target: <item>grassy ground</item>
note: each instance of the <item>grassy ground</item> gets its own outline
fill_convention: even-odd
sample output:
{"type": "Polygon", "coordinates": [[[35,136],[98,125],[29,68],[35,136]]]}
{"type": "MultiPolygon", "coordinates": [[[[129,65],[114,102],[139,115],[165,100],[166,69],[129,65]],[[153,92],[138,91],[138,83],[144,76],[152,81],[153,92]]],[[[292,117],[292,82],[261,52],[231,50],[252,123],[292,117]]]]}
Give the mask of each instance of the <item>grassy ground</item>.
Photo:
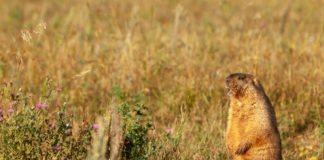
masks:
{"type": "MultiPolygon", "coordinates": [[[[224,86],[224,77],[235,72],[243,72],[258,75],[275,109],[282,140],[284,160],[307,159],[324,159],[324,145],[324,86],[324,53],[324,19],[323,0],[262,1],[254,0],[247,1],[169,0],[92,0],[53,0],[49,1],[33,0],[0,0],[0,82],[13,82],[13,87],[18,91],[21,87],[23,93],[35,95],[31,100],[36,105],[44,93],[42,86],[46,76],[51,77],[53,87],[63,87],[59,98],[49,102],[49,113],[55,113],[58,109],[52,106],[65,104],[68,112],[74,113],[73,121],[80,124],[82,120],[91,122],[106,112],[108,103],[113,98],[113,86],[119,86],[126,95],[141,97],[141,102],[148,107],[154,128],[150,135],[160,137],[165,134],[166,129],[177,130],[181,127],[181,133],[177,147],[169,147],[154,155],[152,159],[160,159],[165,156],[171,159],[225,159],[224,135],[228,106],[224,86]]],[[[10,106],[6,97],[0,97],[1,109],[6,111],[10,106]]]]}

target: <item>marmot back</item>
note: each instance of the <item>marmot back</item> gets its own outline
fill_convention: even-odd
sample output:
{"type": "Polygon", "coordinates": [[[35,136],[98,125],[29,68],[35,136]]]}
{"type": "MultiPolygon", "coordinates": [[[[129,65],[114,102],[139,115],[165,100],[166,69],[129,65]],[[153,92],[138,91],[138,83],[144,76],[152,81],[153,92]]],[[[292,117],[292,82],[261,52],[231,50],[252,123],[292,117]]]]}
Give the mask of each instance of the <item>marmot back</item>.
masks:
{"type": "Polygon", "coordinates": [[[228,90],[228,95],[230,99],[230,106],[226,134],[226,146],[230,159],[239,160],[282,160],[281,149],[281,142],[279,133],[277,127],[275,113],[270,101],[266,95],[262,86],[255,76],[249,74],[237,73],[236,74],[232,74],[226,78],[226,87],[228,90]]]}

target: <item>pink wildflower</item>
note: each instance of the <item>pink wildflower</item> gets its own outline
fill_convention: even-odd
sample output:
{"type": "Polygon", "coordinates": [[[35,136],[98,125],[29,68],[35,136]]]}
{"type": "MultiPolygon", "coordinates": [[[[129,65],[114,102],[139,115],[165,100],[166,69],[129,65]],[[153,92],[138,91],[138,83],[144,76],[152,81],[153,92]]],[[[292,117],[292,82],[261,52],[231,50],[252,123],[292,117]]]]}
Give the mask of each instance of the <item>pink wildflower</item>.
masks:
{"type": "Polygon", "coordinates": [[[100,127],[99,126],[98,124],[93,124],[93,129],[96,130],[100,127]]]}
{"type": "Polygon", "coordinates": [[[53,149],[57,151],[59,151],[60,148],[57,146],[53,146],[53,149]]]}
{"type": "Polygon", "coordinates": [[[35,106],[40,109],[42,106],[42,104],[40,103],[35,106]]]}
{"type": "Polygon", "coordinates": [[[13,102],[10,102],[9,105],[12,106],[16,103],[13,102]]]}
{"type": "Polygon", "coordinates": [[[13,109],[9,109],[6,111],[10,114],[14,112],[14,110],[13,109]]]}
{"type": "Polygon", "coordinates": [[[52,129],[56,128],[55,127],[55,124],[51,124],[50,127],[52,129]]]}

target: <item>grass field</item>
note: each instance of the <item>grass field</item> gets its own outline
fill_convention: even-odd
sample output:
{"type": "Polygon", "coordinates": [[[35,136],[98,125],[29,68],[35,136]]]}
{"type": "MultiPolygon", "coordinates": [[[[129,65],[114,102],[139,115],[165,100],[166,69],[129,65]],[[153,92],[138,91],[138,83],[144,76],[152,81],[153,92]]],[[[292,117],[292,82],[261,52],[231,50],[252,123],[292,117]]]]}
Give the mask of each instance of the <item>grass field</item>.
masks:
{"type": "MultiPolygon", "coordinates": [[[[82,127],[96,123],[108,126],[109,116],[102,122],[96,117],[105,117],[109,111],[110,104],[119,92],[123,96],[117,102],[121,104],[128,100],[131,107],[136,103],[144,104],[148,109],[144,118],[151,123],[152,127],[142,124],[141,113],[138,120],[141,130],[133,129],[134,133],[145,133],[142,143],[149,144],[156,140],[161,147],[147,159],[227,159],[225,150],[224,135],[229,104],[224,86],[225,77],[234,72],[250,73],[259,77],[275,109],[283,148],[283,156],[285,160],[319,160],[324,158],[324,18],[323,0],[286,0],[282,1],[272,0],[265,1],[251,0],[247,1],[221,0],[122,0],[45,0],[0,0],[0,71],[1,93],[0,98],[1,112],[1,130],[0,159],[27,158],[31,152],[21,153],[15,150],[24,150],[18,137],[25,137],[27,143],[29,138],[43,132],[58,137],[64,137],[63,131],[36,130],[24,135],[20,134],[18,125],[27,122],[29,127],[38,126],[44,129],[48,123],[37,123],[43,120],[66,125],[72,123],[71,134],[75,137],[103,137],[104,131],[94,127],[90,131],[82,127]],[[70,119],[54,118],[58,113],[74,114],[70,119]],[[33,116],[28,118],[30,114],[42,117],[34,124],[33,116]],[[44,109],[35,112],[38,103],[42,103],[44,109]],[[7,113],[8,109],[13,109],[13,114],[7,113]],[[15,146],[10,150],[5,150],[9,146],[15,146]]],[[[66,154],[71,159],[83,159],[89,151],[89,141],[85,140],[75,145],[81,147],[71,150],[68,146],[74,144],[74,140],[62,138],[51,139],[52,137],[39,135],[31,145],[35,147],[35,158],[63,159],[66,154]],[[36,142],[43,145],[41,149],[37,149],[36,142]],[[59,144],[66,144],[65,148],[52,145],[59,144]],[[82,157],[72,157],[77,153],[82,157]]],[[[135,119],[129,121],[124,118],[124,122],[133,123],[135,119]]]]}

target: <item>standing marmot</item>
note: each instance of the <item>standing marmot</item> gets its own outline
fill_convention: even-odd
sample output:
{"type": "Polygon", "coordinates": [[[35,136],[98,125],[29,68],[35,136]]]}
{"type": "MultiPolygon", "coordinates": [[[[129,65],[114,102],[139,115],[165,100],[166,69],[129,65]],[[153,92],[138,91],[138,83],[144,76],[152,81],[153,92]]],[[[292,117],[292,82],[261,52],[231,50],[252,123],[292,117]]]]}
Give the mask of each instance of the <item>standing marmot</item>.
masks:
{"type": "Polygon", "coordinates": [[[274,110],[259,81],[253,75],[240,73],[230,75],[226,79],[226,87],[228,90],[228,94],[230,98],[230,105],[226,135],[226,146],[230,159],[239,160],[282,160],[281,149],[281,142],[279,132],[278,132],[274,110]]]}

